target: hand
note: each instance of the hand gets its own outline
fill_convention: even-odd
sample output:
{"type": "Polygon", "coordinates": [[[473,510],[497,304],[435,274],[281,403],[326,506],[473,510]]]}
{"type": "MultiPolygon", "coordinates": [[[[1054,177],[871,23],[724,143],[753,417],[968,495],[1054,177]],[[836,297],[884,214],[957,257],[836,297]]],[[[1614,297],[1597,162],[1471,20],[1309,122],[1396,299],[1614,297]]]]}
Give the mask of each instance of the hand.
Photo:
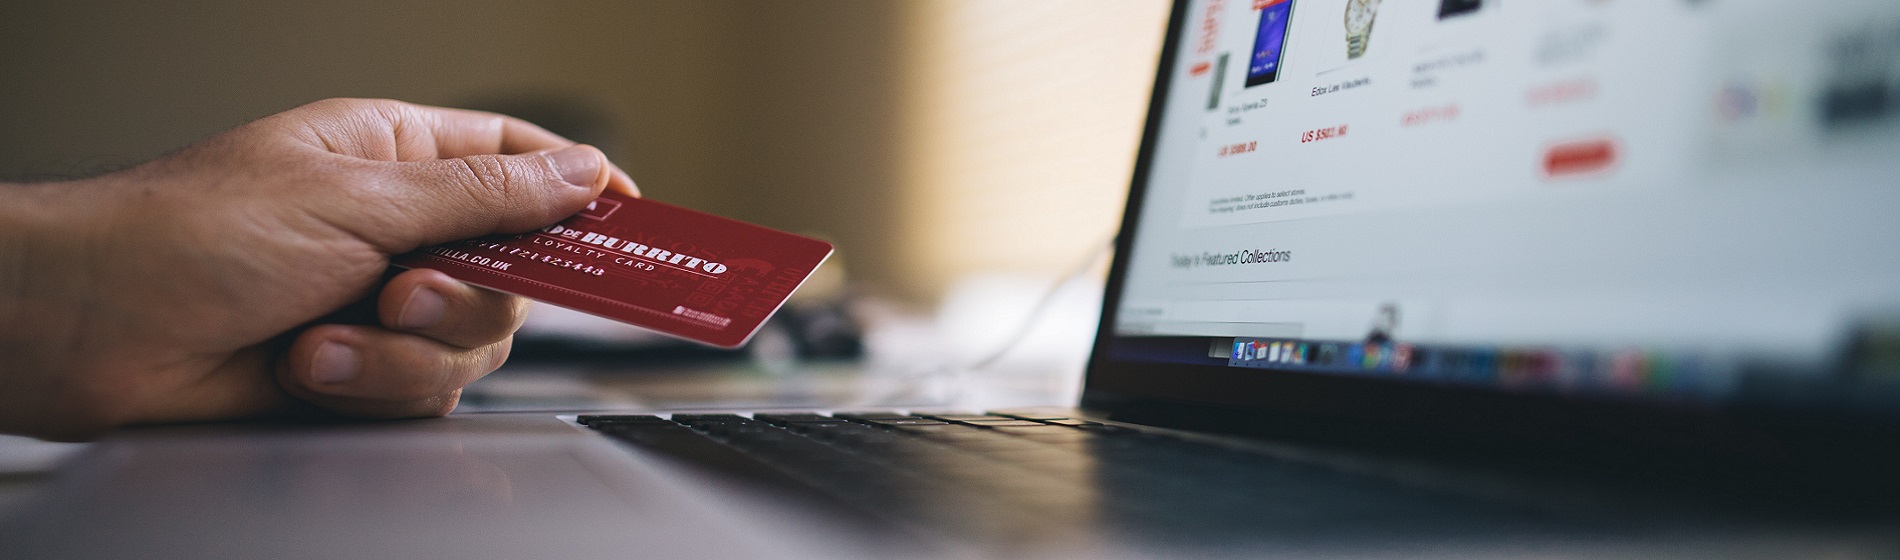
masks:
{"type": "Polygon", "coordinates": [[[74,182],[0,186],[0,431],[78,440],[124,425],[308,414],[315,409],[357,418],[437,417],[455,408],[462,387],[500,366],[526,313],[525,300],[460,283],[439,272],[418,269],[387,276],[389,257],[447,241],[543,228],[578,211],[607,188],[635,195],[634,184],[598,151],[505,116],[376,100],[326,100],[252,122],[131,170],[74,182]]]}

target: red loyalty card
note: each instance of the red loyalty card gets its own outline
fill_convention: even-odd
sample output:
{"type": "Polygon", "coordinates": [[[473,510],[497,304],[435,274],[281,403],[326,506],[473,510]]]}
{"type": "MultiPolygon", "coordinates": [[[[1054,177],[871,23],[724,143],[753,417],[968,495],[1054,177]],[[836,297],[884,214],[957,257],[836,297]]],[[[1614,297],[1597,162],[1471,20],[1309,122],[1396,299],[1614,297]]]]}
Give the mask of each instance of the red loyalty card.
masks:
{"type": "Polygon", "coordinates": [[[558,224],[526,234],[494,236],[444,244],[393,258],[395,266],[438,269],[465,282],[652,329],[666,334],[719,347],[734,348],[743,345],[832,252],[833,246],[826,242],[648,200],[607,193],[580,213],[558,224]]]}

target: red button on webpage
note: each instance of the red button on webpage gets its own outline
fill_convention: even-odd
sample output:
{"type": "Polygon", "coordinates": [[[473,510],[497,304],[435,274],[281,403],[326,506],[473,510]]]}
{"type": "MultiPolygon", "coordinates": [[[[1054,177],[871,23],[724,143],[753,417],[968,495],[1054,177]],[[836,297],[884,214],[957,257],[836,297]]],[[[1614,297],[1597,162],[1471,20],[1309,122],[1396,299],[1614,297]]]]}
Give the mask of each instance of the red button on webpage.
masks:
{"type": "Polygon", "coordinates": [[[1549,147],[1544,157],[1543,166],[1545,175],[1550,178],[1566,177],[1599,173],[1614,166],[1618,158],[1620,149],[1617,142],[1610,138],[1593,139],[1559,144],[1549,147]]]}

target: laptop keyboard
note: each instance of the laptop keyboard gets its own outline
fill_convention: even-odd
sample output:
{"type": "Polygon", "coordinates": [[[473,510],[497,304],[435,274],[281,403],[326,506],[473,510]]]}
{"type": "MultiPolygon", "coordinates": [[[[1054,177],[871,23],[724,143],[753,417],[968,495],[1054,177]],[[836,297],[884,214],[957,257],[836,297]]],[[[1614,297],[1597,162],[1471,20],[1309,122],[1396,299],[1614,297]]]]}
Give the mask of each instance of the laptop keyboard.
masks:
{"type": "Polygon", "coordinates": [[[718,471],[786,488],[866,516],[935,532],[997,536],[1033,536],[1066,529],[1141,532],[1143,538],[1184,538],[1200,541],[1219,536],[1295,540],[1344,537],[1347,531],[1396,538],[1429,533],[1525,529],[1537,519],[1527,512],[1416,489],[1383,480],[1238,449],[1119,426],[1065,418],[992,414],[959,415],[760,413],[751,418],[726,414],[676,414],[670,419],[644,415],[581,415],[579,422],[610,437],[718,471]]]}

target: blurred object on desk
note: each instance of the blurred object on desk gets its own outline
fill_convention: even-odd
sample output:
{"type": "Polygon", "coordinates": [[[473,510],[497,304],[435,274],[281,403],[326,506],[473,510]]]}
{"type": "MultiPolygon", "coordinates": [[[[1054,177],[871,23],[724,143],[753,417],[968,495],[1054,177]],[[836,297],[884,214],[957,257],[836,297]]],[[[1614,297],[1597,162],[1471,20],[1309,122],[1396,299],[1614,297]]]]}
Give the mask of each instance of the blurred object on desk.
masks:
{"type": "MultiPolygon", "coordinates": [[[[1046,405],[1073,401],[1096,325],[1102,287],[1098,267],[1061,280],[1033,275],[985,275],[960,281],[934,314],[918,314],[891,302],[865,298],[821,321],[804,312],[781,316],[817,323],[847,318],[862,327],[862,338],[852,337],[860,353],[852,358],[799,356],[792,342],[762,334],[748,349],[714,354],[684,342],[658,346],[603,342],[594,351],[566,354],[552,360],[517,359],[465,390],[461,412],[580,409],[687,410],[721,408],[802,408],[809,409],[898,408],[979,409],[1046,405]]],[[[804,327],[808,333],[830,332],[830,327],[804,327]]]]}
{"type": "Polygon", "coordinates": [[[958,405],[975,408],[1051,404],[1076,401],[1099,318],[1106,262],[1101,262],[1074,276],[999,273],[964,277],[951,287],[937,311],[936,325],[943,344],[948,347],[963,394],[957,396],[958,405]],[[1011,394],[1024,392],[1045,393],[1052,399],[1041,403],[997,403],[1011,394]]]}
{"type": "Polygon", "coordinates": [[[56,469],[69,460],[88,448],[92,444],[48,442],[20,436],[0,435],[0,520],[9,517],[13,511],[26,506],[38,492],[46,487],[56,469]]]}
{"type": "Polygon", "coordinates": [[[855,359],[863,355],[860,329],[847,301],[787,304],[764,325],[746,347],[728,350],[686,341],[641,328],[550,305],[536,303],[529,325],[516,335],[511,361],[537,363],[589,363],[635,365],[664,365],[678,362],[763,360],[767,361],[855,359]]]}

